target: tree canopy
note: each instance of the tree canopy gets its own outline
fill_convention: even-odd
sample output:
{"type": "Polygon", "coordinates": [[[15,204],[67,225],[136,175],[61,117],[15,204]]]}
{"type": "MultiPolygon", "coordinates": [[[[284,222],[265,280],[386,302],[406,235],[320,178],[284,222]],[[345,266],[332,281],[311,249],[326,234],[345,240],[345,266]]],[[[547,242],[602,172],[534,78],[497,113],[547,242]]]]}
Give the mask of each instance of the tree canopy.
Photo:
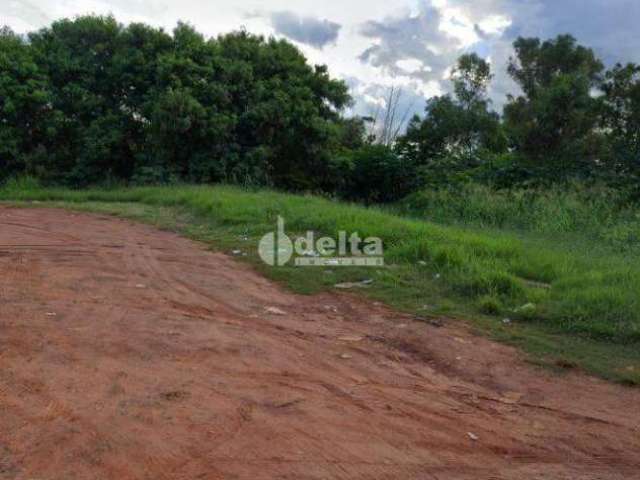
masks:
{"type": "Polygon", "coordinates": [[[515,57],[511,58],[508,68],[509,74],[520,87],[523,93],[516,97],[511,96],[504,110],[505,124],[514,149],[528,161],[528,167],[536,170],[536,174],[553,178],[564,177],[588,172],[597,156],[597,151],[593,149],[593,132],[598,120],[598,100],[593,94],[593,90],[599,87],[602,77],[603,65],[596,57],[592,50],[577,44],[571,35],[561,35],[555,39],[543,42],[536,38],[520,38],[514,43],[515,57]]]}
{"type": "Polygon", "coordinates": [[[188,24],[181,23],[171,32],[139,23],[123,25],[110,16],[85,16],[60,20],[27,36],[17,35],[7,28],[0,29],[0,180],[26,173],[48,183],[80,187],[114,181],[139,184],[175,182],[222,182],[324,192],[366,202],[391,202],[418,188],[448,188],[467,181],[487,182],[499,188],[525,183],[549,184],[577,179],[601,181],[640,193],[640,65],[615,65],[607,71],[592,49],[581,45],[569,34],[550,39],[517,38],[507,71],[520,90],[509,97],[502,113],[494,111],[488,92],[493,79],[492,64],[473,52],[461,56],[451,71],[449,93],[426,100],[424,114],[413,118],[402,133],[394,120],[409,118],[399,111],[400,89],[392,88],[387,100],[384,135],[367,135],[367,117],[348,117],[343,113],[351,101],[346,83],[331,77],[326,66],[311,65],[292,43],[239,31],[207,39],[188,24]]]}
{"type": "Polygon", "coordinates": [[[453,71],[452,76],[454,95],[446,95],[432,98],[427,103],[424,118],[414,117],[410,122],[405,136],[401,138],[398,146],[399,150],[411,163],[421,167],[428,183],[447,181],[450,176],[480,166],[488,152],[496,154],[506,150],[506,141],[500,123],[499,115],[490,109],[490,102],[487,97],[487,90],[492,77],[490,65],[475,54],[461,56],[453,71]]]}
{"type": "Polygon", "coordinates": [[[339,134],[339,112],[350,100],[345,83],[330,78],[325,66],[309,66],[304,56],[291,43],[238,32],[207,40],[189,25],[179,24],[172,34],[141,24],[121,25],[112,17],[85,16],[72,20],[62,20],[23,39],[5,30],[0,38],[0,85],[3,101],[1,138],[6,138],[1,151],[3,176],[21,170],[41,175],[52,181],[75,185],[99,182],[107,178],[155,182],[173,178],[194,182],[224,181],[269,184],[286,188],[301,187],[315,188],[328,181],[328,158],[339,134]]]}

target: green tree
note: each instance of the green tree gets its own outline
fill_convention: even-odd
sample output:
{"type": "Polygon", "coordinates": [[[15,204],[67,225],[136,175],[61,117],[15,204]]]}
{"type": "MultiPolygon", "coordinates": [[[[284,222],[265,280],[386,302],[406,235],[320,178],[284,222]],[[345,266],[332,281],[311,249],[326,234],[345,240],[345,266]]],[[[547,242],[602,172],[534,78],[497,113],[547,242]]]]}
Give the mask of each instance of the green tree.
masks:
{"type": "Polygon", "coordinates": [[[488,87],[493,77],[489,63],[474,53],[461,56],[452,72],[452,79],[455,95],[459,103],[467,110],[484,106],[486,107],[488,103],[487,96],[488,87]]]}
{"type": "Polygon", "coordinates": [[[521,88],[523,94],[516,97],[510,96],[504,111],[505,123],[512,145],[525,161],[526,165],[536,177],[551,180],[562,179],[572,176],[588,176],[591,172],[599,155],[594,129],[598,121],[599,101],[592,92],[600,85],[603,66],[592,50],[577,44],[571,35],[561,35],[554,39],[543,42],[536,38],[520,38],[514,42],[515,57],[511,58],[508,68],[509,74],[521,88]]]}
{"type": "Polygon", "coordinates": [[[364,118],[356,116],[357,117],[343,118],[339,119],[336,123],[337,133],[336,139],[339,149],[357,150],[357,149],[362,148],[367,140],[366,122],[364,118]]]}
{"type": "Polygon", "coordinates": [[[271,39],[267,40],[241,32],[222,36],[218,40],[223,57],[230,66],[229,78],[232,112],[236,121],[234,139],[241,158],[253,159],[262,157],[273,184],[286,189],[307,189],[326,188],[331,182],[329,164],[333,152],[331,148],[337,133],[336,123],[340,121],[339,111],[351,101],[346,86],[343,82],[330,79],[326,66],[310,67],[299,50],[286,41],[271,39]]]}
{"type": "MultiPolygon", "coordinates": [[[[350,101],[345,83],[331,79],[325,66],[311,66],[299,50],[290,43],[239,32],[207,40],[190,25],[179,24],[171,34],[142,24],[121,25],[111,16],[84,16],[72,20],[64,19],[29,35],[29,43],[5,32],[2,37],[3,62],[8,66],[1,71],[6,122],[0,135],[5,139],[3,161],[35,163],[49,180],[78,186],[113,179],[145,182],[177,179],[194,182],[229,182],[267,184],[292,189],[319,189],[332,187],[330,159],[342,147],[344,127],[339,111],[350,101]],[[49,150],[36,161],[30,150],[42,143],[35,132],[45,132],[49,150]],[[39,121],[46,112],[47,122],[39,121]]],[[[4,168],[6,173],[19,167],[4,168]]]]}
{"type": "Polygon", "coordinates": [[[191,26],[180,23],[174,30],[170,48],[156,59],[155,84],[150,91],[149,124],[147,130],[147,143],[145,167],[153,169],[155,173],[162,172],[164,177],[180,179],[192,182],[211,182],[228,180],[226,168],[229,159],[230,139],[234,122],[231,108],[224,63],[216,42],[209,42],[191,26]]]}
{"type": "Polygon", "coordinates": [[[111,17],[86,16],[71,20],[59,20],[50,27],[29,35],[31,46],[39,67],[47,77],[52,94],[52,106],[63,115],[56,127],[56,150],[52,153],[56,167],[51,173],[53,179],[77,185],[99,181],[108,176],[121,176],[131,160],[131,156],[123,142],[122,125],[126,112],[121,107],[120,87],[116,81],[111,68],[119,34],[123,28],[111,17]]]}
{"type": "Polygon", "coordinates": [[[616,181],[627,184],[632,184],[638,190],[640,182],[640,66],[632,63],[625,65],[618,64],[606,73],[602,88],[604,93],[603,100],[602,126],[606,134],[610,148],[607,163],[615,177],[616,181]]]}
{"type": "Polygon", "coordinates": [[[42,73],[34,59],[31,50],[26,42],[6,27],[0,30],[0,179],[27,172],[38,173],[35,169],[38,163],[46,158],[47,150],[50,146],[48,139],[51,132],[54,113],[51,107],[51,95],[46,76],[42,73]]]}
{"type": "Polygon", "coordinates": [[[419,183],[415,170],[389,146],[378,144],[367,144],[356,150],[346,151],[339,159],[342,175],[335,180],[341,196],[349,200],[362,201],[368,204],[385,203],[397,201],[406,196],[418,187],[419,183]]]}
{"type": "Polygon", "coordinates": [[[498,115],[489,109],[490,105],[487,95],[488,87],[492,78],[490,67],[486,61],[475,54],[461,56],[452,74],[454,96],[446,95],[432,98],[427,102],[425,118],[415,117],[410,121],[406,134],[398,141],[398,149],[407,162],[422,169],[429,184],[441,184],[452,180],[454,176],[462,174],[480,166],[494,154],[504,151],[506,147],[506,139],[503,133],[498,115]]]}

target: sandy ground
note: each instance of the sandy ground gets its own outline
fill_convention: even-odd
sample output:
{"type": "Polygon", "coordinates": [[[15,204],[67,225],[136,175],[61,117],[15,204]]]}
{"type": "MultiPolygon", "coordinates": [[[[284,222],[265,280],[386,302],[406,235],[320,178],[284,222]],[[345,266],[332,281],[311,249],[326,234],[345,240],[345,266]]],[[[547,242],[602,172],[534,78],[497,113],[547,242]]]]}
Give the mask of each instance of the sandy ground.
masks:
{"type": "Polygon", "coordinates": [[[436,327],[342,293],[306,297],[290,294],[226,255],[208,252],[203,247],[179,236],[122,220],[54,210],[0,208],[0,479],[519,479],[640,479],[640,392],[576,374],[559,377],[526,364],[515,350],[472,335],[461,325],[436,327]]]}

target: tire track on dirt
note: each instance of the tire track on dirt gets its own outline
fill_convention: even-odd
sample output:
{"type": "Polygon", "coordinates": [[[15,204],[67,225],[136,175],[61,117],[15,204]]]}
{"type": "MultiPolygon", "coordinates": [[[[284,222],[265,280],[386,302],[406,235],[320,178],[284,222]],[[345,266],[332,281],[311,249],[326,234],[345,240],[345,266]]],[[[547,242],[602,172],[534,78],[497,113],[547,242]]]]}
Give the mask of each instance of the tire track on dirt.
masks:
{"type": "Polygon", "coordinates": [[[34,225],[50,238],[67,245],[77,241],[86,255],[65,254],[62,247],[14,250],[0,255],[0,440],[0,478],[154,479],[195,478],[297,479],[346,478],[523,479],[640,479],[640,420],[638,392],[575,374],[560,377],[529,367],[513,350],[473,336],[461,324],[434,328],[378,305],[346,295],[325,294],[307,297],[287,293],[226,256],[209,252],[178,236],[118,219],[46,209],[0,209],[0,245],[33,243],[34,225]]]}

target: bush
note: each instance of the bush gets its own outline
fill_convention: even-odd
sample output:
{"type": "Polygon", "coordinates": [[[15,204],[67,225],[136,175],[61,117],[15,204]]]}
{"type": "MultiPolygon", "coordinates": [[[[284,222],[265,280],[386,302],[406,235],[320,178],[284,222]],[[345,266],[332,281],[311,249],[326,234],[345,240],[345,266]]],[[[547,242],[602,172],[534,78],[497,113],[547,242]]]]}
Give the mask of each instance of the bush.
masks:
{"type": "Polygon", "coordinates": [[[340,187],[342,189],[339,193],[348,200],[362,201],[368,204],[379,203],[390,203],[401,199],[416,189],[419,184],[416,168],[408,160],[401,157],[389,147],[382,145],[367,145],[359,149],[345,154],[335,164],[341,171],[334,173],[338,176],[344,175],[345,179],[340,187]]]}
{"type": "Polygon", "coordinates": [[[41,184],[39,180],[33,176],[23,175],[25,176],[12,177],[6,180],[2,186],[3,190],[10,192],[15,192],[36,190],[40,188],[41,184]]]}
{"type": "Polygon", "coordinates": [[[499,315],[503,309],[503,307],[499,299],[493,296],[489,295],[484,295],[478,299],[478,306],[480,311],[488,315],[499,315]]]}

